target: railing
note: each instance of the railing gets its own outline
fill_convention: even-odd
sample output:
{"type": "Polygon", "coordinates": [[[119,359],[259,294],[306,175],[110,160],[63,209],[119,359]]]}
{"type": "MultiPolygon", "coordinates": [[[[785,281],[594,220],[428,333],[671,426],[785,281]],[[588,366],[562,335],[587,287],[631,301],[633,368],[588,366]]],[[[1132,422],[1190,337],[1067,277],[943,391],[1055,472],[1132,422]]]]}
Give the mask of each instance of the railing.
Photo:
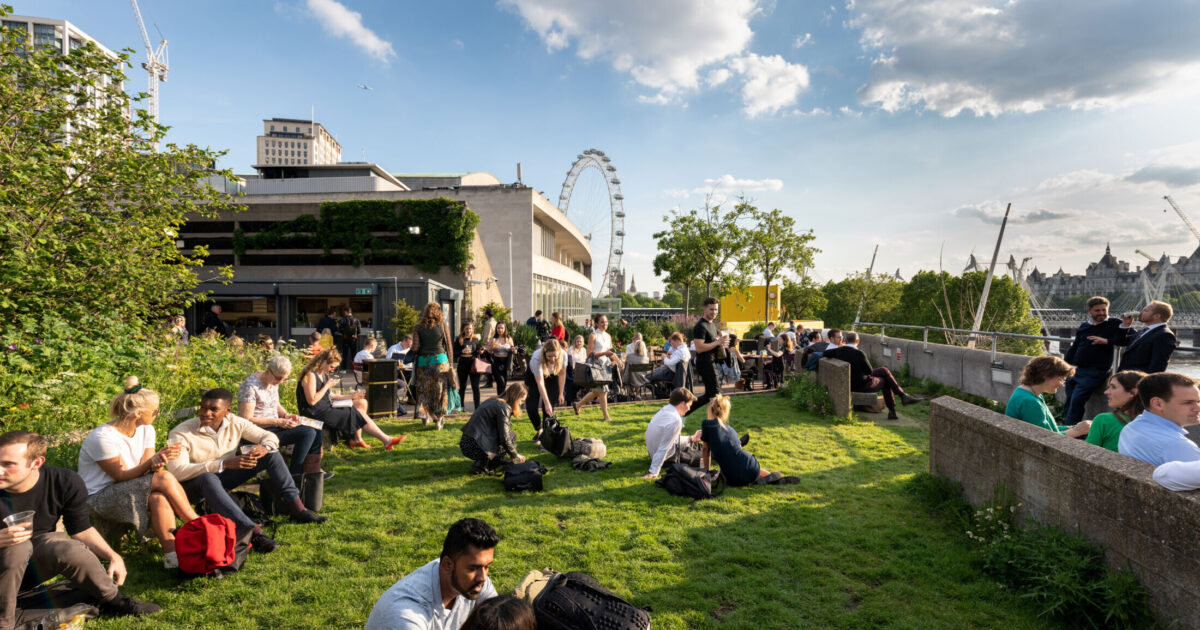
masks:
{"type": "MultiPolygon", "coordinates": [[[[991,359],[993,363],[996,361],[997,341],[1000,337],[1008,338],[1064,342],[1068,344],[1073,342],[1073,337],[1066,337],[1031,335],[1016,333],[985,331],[977,331],[929,326],[861,322],[857,322],[851,325],[852,331],[861,326],[878,327],[880,330],[879,335],[884,338],[886,328],[897,328],[923,331],[922,348],[924,352],[932,354],[928,347],[928,337],[930,331],[939,332],[946,332],[966,335],[971,339],[978,337],[991,338],[991,359]]],[[[1180,345],[1176,347],[1176,351],[1193,352],[1200,352],[1200,347],[1180,345]]],[[[1119,353],[1124,349],[1118,346],[1115,360],[1119,360],[1119,353]]]]}

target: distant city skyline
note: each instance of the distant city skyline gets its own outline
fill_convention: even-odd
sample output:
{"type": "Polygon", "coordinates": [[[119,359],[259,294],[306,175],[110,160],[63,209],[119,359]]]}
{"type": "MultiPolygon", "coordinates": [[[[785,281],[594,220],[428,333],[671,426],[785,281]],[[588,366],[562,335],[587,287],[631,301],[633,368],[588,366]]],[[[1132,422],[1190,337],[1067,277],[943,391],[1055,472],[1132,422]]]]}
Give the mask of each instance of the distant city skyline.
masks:
{"type": "MultiPolygon", "coordinates": [[[[522,163],[523,181],[556,202],[564,174],[578,153],[589,147],[603,149],[620,169],[628,228],[623,265],[647,293],[663,288],[652,272],[653,238],[665,213],[746,195],[762,208],[781,208],[817,235],[816,279],[823,281],[866,270],[874,243],[882,244],[875,270],[909,276],[921,269],[961,270],[970,254],[989,260],[1005,203],[1014,204],[1000,259],[1029,257],[1043,271],[1081,273],[1109,240],[1121,259],[1140,261],[1134,250],[1189,256],[1197,243],[1161,197],[1168,194],[1200,221],[1200,6],[1181,0],[1146,3],[959,2],[874,0],[827,4],[730,0],[582,3],[524,0],[400,4],[374,0],[281,0],[270,3],[187,4],[141,0],[141,9],[154,43],[160,31],[170,42],[171,78],[161,85],[160,121],[172,128],[167,140],[228,149],[221,166],[250,173],[264,118],[316,119],[343,145],[342,159],[375,161],[393,172],[489,172],[509,183],[522,163]]],[[[129,72],[131,89],[145,89],[141,37],[128,5],[74,0],[13,1],[14,13],[68,20],[112,49],[137,48],[129,72]]]]}

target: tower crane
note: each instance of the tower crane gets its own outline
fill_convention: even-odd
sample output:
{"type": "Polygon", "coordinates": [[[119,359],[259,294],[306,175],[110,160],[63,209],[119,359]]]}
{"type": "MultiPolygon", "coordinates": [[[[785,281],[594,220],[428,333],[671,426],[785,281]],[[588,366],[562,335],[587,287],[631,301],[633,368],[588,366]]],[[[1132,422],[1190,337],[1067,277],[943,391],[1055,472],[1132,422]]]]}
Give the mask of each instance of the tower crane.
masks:
{"type": "Polygon", "coordinates": [[[1154,261],[1158,260],[1143,250],[1141,249],[1135,249],[1135,253],[1138,253],[1145,257],[1150,261],[1154,261]]]}
{"type": "MultiPolygon", "coordinates": [[[[146,50],[146,61],[141,65],[148,73],[148,93],[149,97],[148,112],[152,121],[157,125],[159,121],[158,83],[167,81],[169,67],[167,50],[169,41],[162,39],[157,50],[152,47],[138,4],[137,0],[130,0],[131,6],[137,21],[146,50]]],[[[157,142],[154,149],[157,150],[157,142]]]]}
{"type": "Polygon", "coordinates": [[[1194,237],[1200,242],[1200,232],[1187,216],[1171,197],[1169,194],[1162,197],[1166,200],[1187,226],[1194,237]]]}

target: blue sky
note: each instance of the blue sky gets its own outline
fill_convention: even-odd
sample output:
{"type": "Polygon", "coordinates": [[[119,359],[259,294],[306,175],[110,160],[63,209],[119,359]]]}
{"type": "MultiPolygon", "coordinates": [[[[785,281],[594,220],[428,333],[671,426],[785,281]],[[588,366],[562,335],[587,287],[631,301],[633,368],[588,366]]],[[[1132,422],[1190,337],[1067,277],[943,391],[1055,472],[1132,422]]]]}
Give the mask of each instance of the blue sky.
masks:
{"type": "MultiPolygon", "coordinates": [[[[525,182],[555,200],[575,155],[590,146],[606,151],[619,171],[628,217],[624,264],[643,291],[662,288],[652,275],[653,239],[666,211],[747,195],[761,207],[781,208],[817,234],[816,279],[837,279],[868,264],[873,244],[881,244],[877,269],[908,274],[939,265],[957,273],[969,254],[990,256],[1005,203],[1014,205],[1002,252],[1048,271],[1082,272],[1110,240],[1117,256],[1141,265],[1138,247],[1152,254],[1190,255],[1198,244],[1161,198],[1168,193],[1200,222],[1200,5],[1189,1],[861,0],[834,3],[739,0],[612,0],[603,3],[542,0],[415,2],[328,0],[186,2],[140,1],[154,43],[154,23],[170,41],[170,79],[161,86],[160,116],[173,141],[229,150],[222,166],[247,173],[263,117],[315,117],[341,141],[345,160],[368,159],[394,172],[489,172],[511,182],[521,161],[525,182]]],[[[130,7],[116,0],[13,2],[15,13],[67,19],[111,48],[142,47],[130,7]]],[[[593,217],[605,209],[595,180],[581,186],[571,209],[593,217]]],[[[144,86],[145,73],[135,66],[130,85],[144,86]]]]}

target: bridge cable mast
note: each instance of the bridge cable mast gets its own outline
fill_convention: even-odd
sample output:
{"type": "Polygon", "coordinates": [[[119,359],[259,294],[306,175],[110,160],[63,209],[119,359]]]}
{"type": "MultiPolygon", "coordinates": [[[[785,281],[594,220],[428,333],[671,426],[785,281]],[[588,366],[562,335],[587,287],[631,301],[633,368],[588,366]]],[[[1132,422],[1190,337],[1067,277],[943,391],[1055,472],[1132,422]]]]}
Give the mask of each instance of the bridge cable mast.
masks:
{"type": "MultiPolygon", "coordinates": [[[[982,319],[988,298],[1000,248],[1011,208],[1011,201],[1007,206],[1001,225],[1000,230],[993,253],[980,300],[974,319],[972,330],[973,334],[979,332],[982,324],[982,319]]],[[[968,341],[967,348],[975,348],[975,334],[968,341]]]]}

